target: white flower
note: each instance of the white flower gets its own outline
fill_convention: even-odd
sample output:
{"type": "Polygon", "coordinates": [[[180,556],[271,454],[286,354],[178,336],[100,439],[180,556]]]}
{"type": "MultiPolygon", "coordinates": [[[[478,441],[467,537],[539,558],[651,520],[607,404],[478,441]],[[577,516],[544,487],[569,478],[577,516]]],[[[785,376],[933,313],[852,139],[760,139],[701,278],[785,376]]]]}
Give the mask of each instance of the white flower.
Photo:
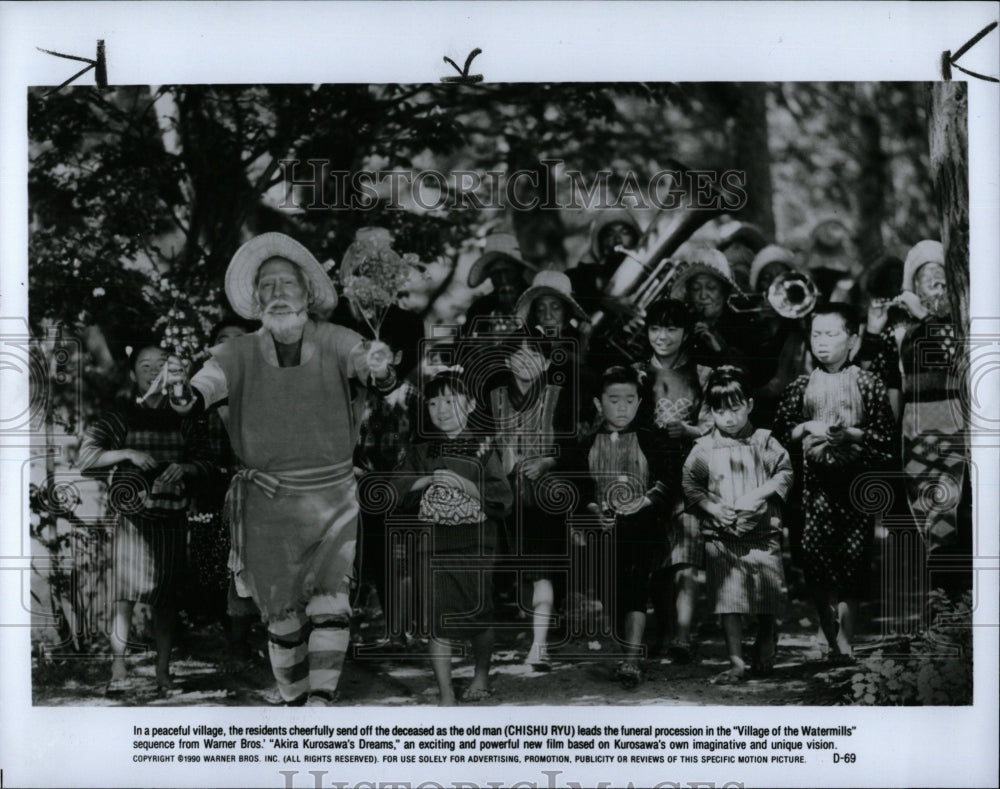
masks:
{"type": "Polygon", "coordinates": [[[95,297],[100,297],[104,296],[106,292],[103,287],[97,287],[93,289],[92,295],[95,297]]]}

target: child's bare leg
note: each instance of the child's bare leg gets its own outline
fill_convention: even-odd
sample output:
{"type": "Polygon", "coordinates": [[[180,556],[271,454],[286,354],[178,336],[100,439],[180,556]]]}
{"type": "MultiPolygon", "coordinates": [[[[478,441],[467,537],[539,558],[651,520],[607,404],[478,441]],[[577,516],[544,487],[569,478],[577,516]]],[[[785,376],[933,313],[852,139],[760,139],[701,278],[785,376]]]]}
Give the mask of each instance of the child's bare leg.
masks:
{"type": "Polygon", "coordinates": [[[826,589],[813,590],[812,597],[817,611],[822,632],[832,653],[837,651],[838,628],[834,610],[831,605],[830,594],[826,589]]]}
{"type": "Polygon", "coordinates": [[[625,641],[624,652],[626,659],[633,659],[639,657],[641,653],[646,621],[646,616],[645,612],[637,611],[629,611],[625,614],[624,627],[624,639],[625,641]]]}
{"type": "Polygon", "coordinates": [[[691,566],[685,566],[676,570],[674,578],[676,617],[674,635],[675,640],[684,644],[690,643],[696,596],[696,585],[695,568],[691,566]]]}
{"type": "Polygon", "coordinates": [[[839,626],[836,636],[836,647],[841,654],[851,656],[855,621],[856,621],[857,604],[855,600],[844,600],[837,603],[837,611],[839,626]]]}
{"type": "Polygon", "coordinates": [[[731,665],[731,673],[737,676],[742,676],[746,668],[742,653],[742,615],[729,613],[721,615],[728,655],[731,665]]]}
{"type": "Polygon", "coordinates": [[[456,700],[452,684],[451,668],[452,648],[450,643],[432,637],[429,647],[431,665],[439,688],[439,706],[456,706],[456,700]]]}
{"type": "Polygon", "coordinates": [[[110,639],[113,656],[112,665],[112,680],[124,680],[127,675],[127,669],[125,658],[128,642],[128,638],[131,627],[134,605],[133,601],[116,601],[112,634],[110,639]]]}
{"type": "Polygon", "coordinates": [[[156,679],[157,685],[162,688],[168,688],[171,684],[169,673],[169,664],[174,635],[175,611],[173,604],[154,606],[152,620],[155,645],[157,650],[156,679]]]}
{"type": "Polygon", "coordinates": [[[532,606],[533,614],[533,641],[528,657],[528,663],[544,660],[547,656],[546,651],[547,636],[554,600],[554,590],[551,580],[544,578],[534,581],[533,588],[532,606]]]}
{"type": "Polygon", "coordinates": [[[774,614],[762,614],[758,617],[758,630],[755,645],[755,649],[760,669],[767,669],[773,667],[775,652],[775,640],[776,618],[774,614]]]}
{"type": "Polygon", "coordinates": [[[472,640],[472,644],[475,663],[475,671],[473,679],[468,689],[470,691],[487,690],[494,640],[494,632],[492,628],[488,628],[475,636],[472,640]]]}

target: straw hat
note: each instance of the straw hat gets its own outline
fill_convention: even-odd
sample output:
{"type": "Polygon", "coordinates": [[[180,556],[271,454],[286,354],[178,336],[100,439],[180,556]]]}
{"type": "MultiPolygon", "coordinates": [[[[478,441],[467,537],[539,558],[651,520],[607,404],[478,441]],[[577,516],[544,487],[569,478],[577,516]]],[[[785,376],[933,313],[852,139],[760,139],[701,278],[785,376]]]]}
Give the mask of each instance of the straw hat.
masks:
{"type": "Polygon", "coordinates": [[[477,288],[488,278],[491,268],[498,263],[503,262],[519,267],[527,280],[527,273],[537,271],[535,267],[524,261],[521,257],[521,252],[515,234],[499,230],[486,236],[485,241],[484,253],[474,262],[469,272],[467,280],[468,288],[477,288]]]}
{"type": "Polygon", "coordinates": [[[749,275],[749,282],[751,291],[756,291],[757,284],[761,273],[765,267],[772,263],[782,263],[790,270],[797,270],[793,253],[786,248],[773,244],[766,246],[758,251],[752,262],[749,275]]]}
{"type": "Polygon", "coordinates": [[[945,266],[945,251],[940,241],[926,239],[919,242],[910,249],[904,262],[902,289],[913,292],[917,272],[924,264],[934,262],[945,266]]]}
{"type": "Polygon", "coordinates": [[[337,302],[336,292],[330,280],[315,257],[303,245],[283,233],[269,232],[258,236],[243,244],[235,253],[227,269],[225,280],[226,295],[234,311],[243,318],[257,319],[260,315],[255,292],[254,281],[261,265],[274,258],[283,259],[299,267],[308,281],[313,299],[308,311],[321,315],[330,314],[337,302]]]}
{"type": "Polygon", "coordinates": [[[737,221],[728,223],[720,229],[720,237],[716,246],[719,250],[724,252],[730,247],[737,244],[745,246],[755,253],[760,252],[767,244],[767,239],[763,231],[755,224],[737,221]]]}
{"type": "Polygon", "coordinates": [[[837,217],[831,217],[818,222],[810,232],[806,266],[809,270],[820,269],[827,269],[857,276],[862,272],[862,267],[858,259],[857,251],[853,241],[853,231],[845,221],[837,217]]]}
{"type": "Polygon", "coordinates": [[[533,302],[538,298],[544,296],[554,296],[561,299],[568,306],[575,317],[581,321],[589,321],[589,316],[575,300],[572,295],[572,286],[571,281],[565,273],[551,270],[545,270],[537,273],[532,281],[531,286],[519,297],[514,311],[526,324],[533,302]]]}
{"type": "Polygon", "coordinates": [[[609,210],[604,212],[593,221],[590,236],[590,248],[592,259],[598,262],[601,258],[599,242],[602,231],[611,224],[622,224],[634,230],[637,242],[643,235],[637,219],[628,211],[624,210],[609,210]]]}
{"type": "Polygon", "coordinates": [[[715,277],[724,283],[735,293],[739,290],[734,281],[729,263],[724,254],[717,249],[707,248],[690,253],[687,260],[681,262],[671,276],[668,286],[671,298],[686,301],[686,290],[688,281],[696,275],[706,273],[715,277]]]}

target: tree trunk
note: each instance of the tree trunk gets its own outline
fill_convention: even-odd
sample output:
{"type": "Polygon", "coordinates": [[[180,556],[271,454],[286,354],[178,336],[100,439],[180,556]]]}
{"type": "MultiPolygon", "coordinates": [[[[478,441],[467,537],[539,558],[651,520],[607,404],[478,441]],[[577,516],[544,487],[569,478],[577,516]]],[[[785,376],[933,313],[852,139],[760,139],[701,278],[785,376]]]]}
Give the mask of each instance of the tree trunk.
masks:
{"type": "Polygon", "coordinates": [[[768,85],[753,83],[736,86],[737,99],[734,103],[730,137],[735,167],[746,172],[747,205],[739,217],[744,221],[756,224],[768,238],[774,238],[775,230],[773,211],[773,187],[769,146],[766,102],[768,85]]]}
{"type": "Polygon", "coordinates": [[[858,87],[863,109],[858,119],[860,148],[858,159],[860,171],[858,186],[859,225],[856,239],[862,263],[866,268],[882,253],[884,248],[883,227],[887,189],[889,185],[887,174],[887,158],[881,144],[881,124],[877,111],[879,97],[877,84],[867,83],[858,87]]]}
{"type": "Polygon", "coordinates": [[[969,205],[967,115],[967,85],[959,82],[940,82],[931,84],[929,115],[929,145],[932,177],[941,223],[941,239],[946,254],[946,274],[953,319],[960,336],[966,336],[970,325],[969,302],[970,275],[969,268],[969,205]]]}

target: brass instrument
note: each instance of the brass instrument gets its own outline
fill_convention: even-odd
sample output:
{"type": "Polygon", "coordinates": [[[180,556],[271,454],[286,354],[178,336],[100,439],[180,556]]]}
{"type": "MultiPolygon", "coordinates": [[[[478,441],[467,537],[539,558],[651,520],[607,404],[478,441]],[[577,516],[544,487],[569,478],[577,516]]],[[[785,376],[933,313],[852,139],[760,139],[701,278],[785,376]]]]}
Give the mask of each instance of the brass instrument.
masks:
{"type": "Polygon", "coordinates": [[[769,287],[767,294],[757,294],[749,295],[738,293],[731,295],[728,302],[730,309],[739,313],[756,313],[772,311],[785,318],[796,319],[809,314],[815,307],[819,294],[817,286],[808,275],[797,271],[788,271],[776,277],[769,287]]]}
{"type": "MultiPolygon", "coordinates": [[[[722,194],[713,184],[714,208],[696,208],[693,195],[688,195],[689,206],[672,211],[671,220],[665,229],[649,240],[652,248],[648,253],[627,250],[621,246],[615,249],[626,254],[604,289],[602,300],[606,306],[593,314],[590,321],[593,331],[590,347],[592,353],[601,357],[602,364],[639,360],[647,350],[644,321],[647,307],[664,296],[675,268],[680,262],[670,256],[702,226],[711,220],[727,213],[722,194]]],[[[684,179],[690,185],[691,179],[684,179]]]]}
{"type": "Polygon", "coordinates": [[[906,307],[902,300],[902,295],[898,295],[892,298],[872,299],[869,303],[869,307],[884,308],[900,305],[906,307]]]}

